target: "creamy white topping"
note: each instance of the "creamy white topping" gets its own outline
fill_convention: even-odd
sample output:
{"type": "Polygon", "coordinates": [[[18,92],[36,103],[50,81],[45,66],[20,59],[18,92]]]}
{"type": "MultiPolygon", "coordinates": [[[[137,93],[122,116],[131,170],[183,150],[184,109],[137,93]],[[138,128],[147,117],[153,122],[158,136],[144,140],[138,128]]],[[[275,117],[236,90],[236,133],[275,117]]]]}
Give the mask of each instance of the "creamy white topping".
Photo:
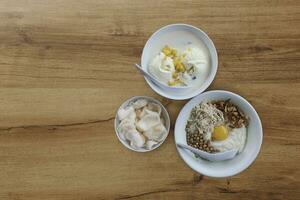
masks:
{"type": "Polygon", "coordinates": [[[172,73],[175,72],[175,68],[173,63],[173,59],[169,57],[166,57],[164,53],[160,52],[157,56],[155,56],[151,63],[150,62],[149,69],[150,73],[154,75],[156,78],[162,82],[166,83],[170,80],[172,79],[172,73]]]}
{"type": "Polygon", "coordinates": [[[189,45],[185,47],[182,52],[180,49],[171,49],[177,51],[176,55],[170,55],[163,53],[163,50],[156,55],[150,63],[148,68],[149,72],[153,75],[160,81],[167,84],[178,85],[184,86],[185,85],[193,85],[196,83],[203,82],[208,74],[209,69],[209,58],[207,54],[204,49],[201,49],[197,47],[189,45]],[[178,62],[182,63],[183,68],[177,67],[178,62]]]}

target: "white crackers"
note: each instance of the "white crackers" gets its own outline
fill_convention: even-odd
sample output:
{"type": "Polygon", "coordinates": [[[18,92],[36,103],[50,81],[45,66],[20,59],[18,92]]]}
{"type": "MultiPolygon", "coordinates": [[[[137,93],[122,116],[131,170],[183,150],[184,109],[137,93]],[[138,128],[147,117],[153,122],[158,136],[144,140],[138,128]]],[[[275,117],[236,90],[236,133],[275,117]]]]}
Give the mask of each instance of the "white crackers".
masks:
{"type": "Polygon", "coordinates": [[[165,128],[164,120],[161,116],[161,106],[155,103],[149,102],[145,99],[139,99],[129,104],[126,108],[121,108],[118,112],[118,117],[121,121],[118,127],[118,131],[122,139],[128,141],[132,148],[137,149],[143,148],[147,149],[151,149],[157,144],[162,141],[167,133],[166,126],[165,128]]]}

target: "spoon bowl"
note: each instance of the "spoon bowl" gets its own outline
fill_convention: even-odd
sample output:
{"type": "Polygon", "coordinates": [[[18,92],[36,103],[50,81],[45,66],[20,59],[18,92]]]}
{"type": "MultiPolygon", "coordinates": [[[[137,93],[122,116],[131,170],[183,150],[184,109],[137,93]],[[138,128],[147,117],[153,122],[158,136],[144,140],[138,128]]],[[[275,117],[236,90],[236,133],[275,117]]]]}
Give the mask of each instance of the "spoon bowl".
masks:
{"type": "Polygon", "coordinates": [[[213,153],[209,153],[192,147],[184,144],[178,143],[176,145],[181,148],[187,149],[188,150],[196,154],[202,158],[203,158],[210,161],[221,161],[228,160],[234,158],[238,151],[237,149],[230,150],[225,152],[213,153]]]}

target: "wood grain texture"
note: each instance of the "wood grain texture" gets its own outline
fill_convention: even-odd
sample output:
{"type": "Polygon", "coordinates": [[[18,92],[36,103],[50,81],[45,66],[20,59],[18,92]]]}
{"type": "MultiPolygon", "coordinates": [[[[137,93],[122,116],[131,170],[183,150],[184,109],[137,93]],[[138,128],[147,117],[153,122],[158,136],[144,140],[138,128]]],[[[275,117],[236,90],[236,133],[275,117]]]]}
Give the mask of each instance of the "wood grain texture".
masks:
{"type": "Polygon", "coordinates": [[[92,199],[281,199],[296,199],[300,197],[300,156],[299,152],[300,138],[300,2],[296,0],[221,0],[217,1],[205,0],[197,1],[185,0],[177,1],[165,0],[157,1],[135,0],[90,0],[86,1],[60,0],[0,0],[0,7],[0,199],[18,200],[29,199],[92,199]],[[131,65],[139,61],[143,46],[152,32],[162,26],[171,23],[187,23],[197,26],[206,31],[215,43],[219,56],[219,69],[215,80],[209,89],[223,89],[233,91],[247,98],[256,108],[263,122],[264,138],[261,153],[251,167],[239,175],[225,179],[211,179],[195,173],[179,158],[174,145],[173,129],[163,146],[150,153],[142,154],[129,151],[122,146],[115,136],[113,125],[115,111],[123,101],[132,96],[143,95],[155,97],[166,105],[172,120],[172,128],[179,111],[186,102],[168,100],[155,94],[131,65]]]}

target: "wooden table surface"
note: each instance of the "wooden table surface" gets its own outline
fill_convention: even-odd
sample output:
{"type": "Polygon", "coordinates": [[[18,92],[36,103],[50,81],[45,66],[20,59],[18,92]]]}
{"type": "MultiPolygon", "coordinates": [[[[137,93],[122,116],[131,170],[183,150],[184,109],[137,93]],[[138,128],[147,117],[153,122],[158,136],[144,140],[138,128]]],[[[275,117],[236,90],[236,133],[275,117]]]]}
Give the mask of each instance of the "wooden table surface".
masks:
{"type": "Polygon", "coordinates": [[[300,24],[300,2],[296,0],[223,0],[219,1],[203,0],[196,1],[186,0],[177,1],[165,0],[158,1],[134,0],[89,0],[83,1],[61,0],[1,0],[0,7],[0,199],[22,200],[27,199],[92,199],[239,199],[296,199],[300,197],[300,129],[300,24]],[[191,170],[180,158],[175,149],[173,132],[174,123],[178,113],[186,101],[174,101],[163,98],[152,91],[132,65],[140,60],[142,49],[149,36],[160,27],[173,23],[186,23],[194,25],[206,31],[215,43],[219,57],[219,67],[217,75],[209,90],[222,89],[236,92],[249,100],[257,110],[262,120],[264,132],[264,139],[261,151],[256,161],[247,170],[232,178],[216,179],[205,177],[191,170]],[[172,119],[172,129],[165,143],[155,151],[148,153],[136,153],[128,150],[120,143],[115,135],[113,124],[116,110],[123,101],[135,95],[145,95],[154,97],[166,105],[172,119]]]}

